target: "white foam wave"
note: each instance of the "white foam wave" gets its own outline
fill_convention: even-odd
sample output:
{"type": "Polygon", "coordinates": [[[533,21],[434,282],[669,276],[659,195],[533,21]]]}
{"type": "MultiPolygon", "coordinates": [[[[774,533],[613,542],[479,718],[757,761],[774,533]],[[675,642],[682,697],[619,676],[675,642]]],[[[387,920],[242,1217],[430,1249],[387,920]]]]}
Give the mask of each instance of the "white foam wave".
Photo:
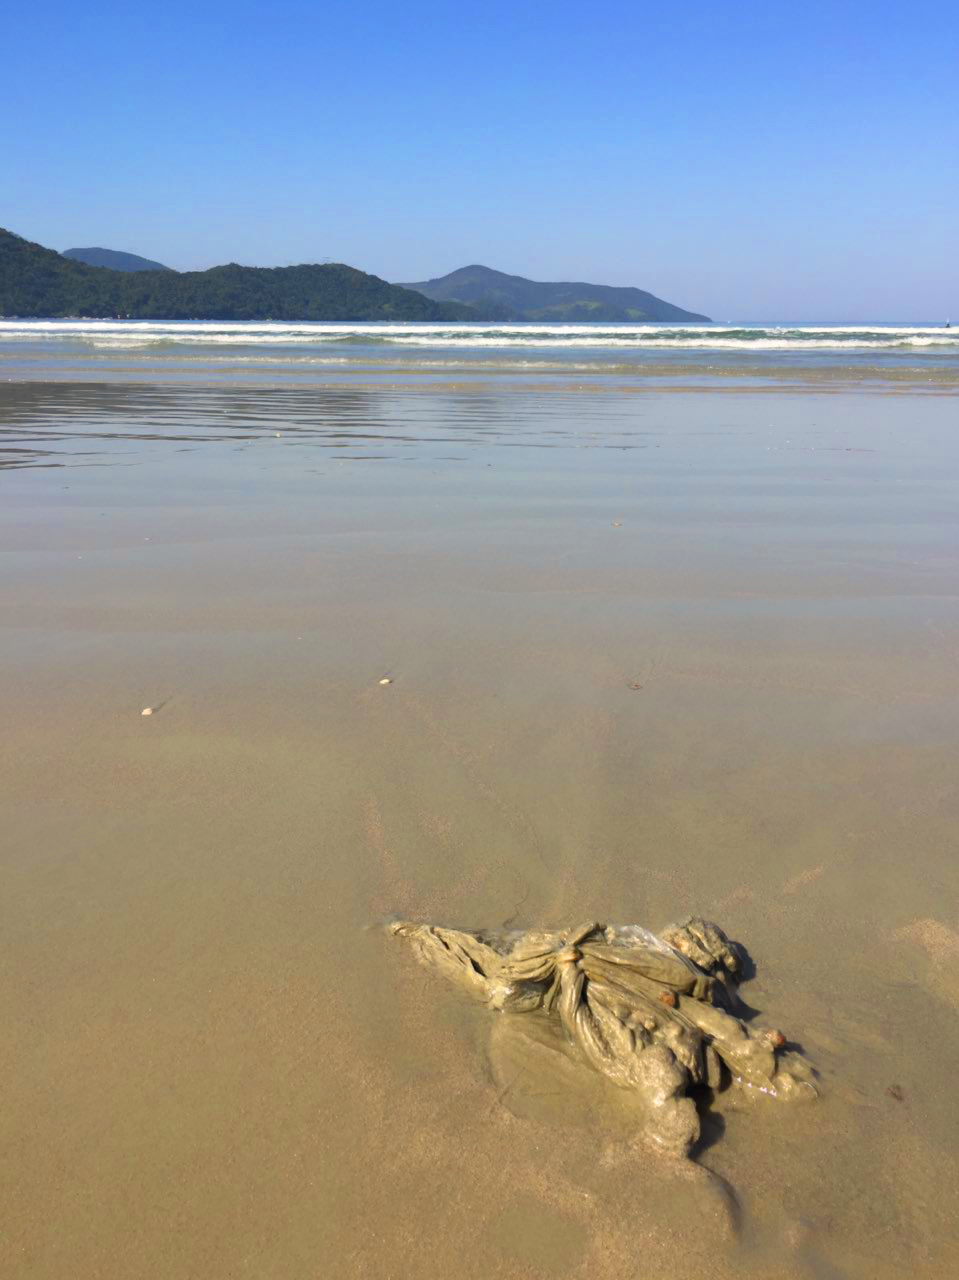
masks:
{"type": "Polygon", "coordinates": [[[112,320],[6,320],[0,320],[0,343],[44,340],[74,342],[102,350],[146,350],[167,347],[310,347],[334,343],[422,348],[599,350],[608,349],[644,351],[677,349],[752,352],[850,351],[924,349],[931,355],[959,353],[959,330],[929,325],[808,325],[626,324],[474,324],[118,321],[112,320]]]}
{"type": "Polygon", "coordinates": [[[192,334],[211,333],[256,334],[260,333],[349,335],[485,333],[518,336],[541,333],[558,335],[607,333],[625,335],[688,333],[692,334],[767,333],[782,335],[872,333],[892,335],[939,335],[954,339],[959,337],[959,329],[933,325],[903,325],[879,323],[843,324],[681,324],[524,323],[502,324],[493,322],[470,324],[437,323],[222,321],[160,321],[63,319],[41,320],[0,318],[0,332],[61,333],[99,332],[192,334]]]}
{"type": "MultiPolygon", "coordinates": [[[[707,349],[748,351],[757,350],[771,350],[790,351],[814,349],[851,350],[878,348],[937,346],[944,345],[941,339],[925,337],[917,338],[893,338],[882,340],[850,340],[839,342],[835,339],[806,338],[800,344],[796,340],[760,338],[747,339],[703,337],[691,338],[647,337],[643,335],[636,338],[605,337],[584,337],[562,343],[552,338],[528,338],[508,345],[524,347],[624,348],[669,349],[707,349]]],[[[472,337],[462,342],[449,341],[448,345],[467,346],[479,348],[502,348],[505,344],[501,339],[472,337]]],[[[448,344],[433,338],[414,336],[399,336],[392,340],[397,345],[428,347],[448,344]]],[[[958,341],[953,349],[959,349],[958,341]]]]}

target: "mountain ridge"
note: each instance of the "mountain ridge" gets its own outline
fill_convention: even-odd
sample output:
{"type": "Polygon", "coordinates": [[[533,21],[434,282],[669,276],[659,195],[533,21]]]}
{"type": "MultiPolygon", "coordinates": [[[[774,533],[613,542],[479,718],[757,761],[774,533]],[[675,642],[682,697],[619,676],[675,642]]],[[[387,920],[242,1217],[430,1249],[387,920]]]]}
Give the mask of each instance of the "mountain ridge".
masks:
{"type": "Polygon", "coordinates": [[[334,321],[390,320],[437,321],[477,318],[470,308],[454,303],[440,303],[344,264],[310,264],[279,268],[244,267],[234,263],[199,272],[152,270],[126,272],[82,263],[0,228],[0,316],[43,318],[71,317],[148,319],[334,321]]]}
{"type": "Polygon", "coordinates": [[[247,267],[232,263],[195,272],[179,272],[137,255],[99,248],[72,249],[60,254],[0,228],[0,315],[147,319],[351,321],[355,320],[586,322],[708,322],[709,317],[683,309],[639,288],[570,281],[540,282],[474,264],[424,282],[396,285],[344,264],[305,264],[287,267],[247,267]]]}
{"type": "Polygon", "coordinates": [[[68,248],[61,253],[63,257],[92,266],[127,272],[150,271],[172,271],[173,269],[161,263],[124,251],[117,251],[101,247],[68,248]]]}
{"type": "Polygon", "coordinates": [[[480,264],[472,264],[431,280],[404,284],[400,287],[419,292],[435,301],[464,303],[490,314],[490,318],[547,321],[591,321],[622,322],[667,321],[708,322],[710,317],[683,309],[646,291],[626,286],[607,286],[574,281],[542,282],[498,271],[480,264]]]}

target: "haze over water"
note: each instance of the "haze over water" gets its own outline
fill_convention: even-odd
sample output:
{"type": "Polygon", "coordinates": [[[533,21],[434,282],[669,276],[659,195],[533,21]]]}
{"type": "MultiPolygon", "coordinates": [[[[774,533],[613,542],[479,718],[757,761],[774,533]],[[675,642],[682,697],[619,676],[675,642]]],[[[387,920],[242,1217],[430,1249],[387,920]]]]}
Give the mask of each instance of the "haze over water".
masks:
{"type": "Polygon", "coordinates": [[[4,1108],[0,1117],[0,1270],[21,1277],[499,1277],[947,1277],[959,1273],[959,1109],[951,1076],[959,1047],[959,819],[957,401],[959,340],[938,326],[319,326],[7,321],[0,323],[0,665],[4,686],[0,859],[4,1108]],[[621,921],[656,927],[695,910],[747,945],[758,971],[744,998],[801,1045],[822,1074],[822,1098],[799,1110],[714,1097],[698,1159],[735,1189],[742,1223],[734,1236],[718,1199],[633,1145],[634,1130],[588,1073],[572,1101],[522,1082],[504,1089],[490,1060],[491,1015],[432,978],[375,925],[394,914],[463,926],[621,921]]]}

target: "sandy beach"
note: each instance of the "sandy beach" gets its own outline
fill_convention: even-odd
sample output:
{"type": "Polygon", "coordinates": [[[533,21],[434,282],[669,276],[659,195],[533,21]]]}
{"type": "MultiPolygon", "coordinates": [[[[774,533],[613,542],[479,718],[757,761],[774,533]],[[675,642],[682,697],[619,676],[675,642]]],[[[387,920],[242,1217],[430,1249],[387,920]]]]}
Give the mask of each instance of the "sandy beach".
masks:
{"type": "Polygon", "coordinates": [[[959,789],[956,402],[947,385],[727,386],[721,393],[534,386],[204,386],[39,378],[0,385],[0,666],[2,670],[0,982],[0,1271],[37,1280],[276,1277],[693,1278],[947,1277],[959,1273],[959,1109],[951,1073],[959,1048],[959,789]],[[659,926],[694,911],[718,921],[755,960],[745,999],[800,1044],[821,1073],[821,1098],[800,1109],[714,1097],[697,1160],[735,1189],[735,1227],[702,1182],[644,1152],[589,1079],[577,1101],[502,1087],[490,1065],[490,1016],[420,969],[379,925],[394,915],[458,925],[560,925],[586,918],[659,926]]]}

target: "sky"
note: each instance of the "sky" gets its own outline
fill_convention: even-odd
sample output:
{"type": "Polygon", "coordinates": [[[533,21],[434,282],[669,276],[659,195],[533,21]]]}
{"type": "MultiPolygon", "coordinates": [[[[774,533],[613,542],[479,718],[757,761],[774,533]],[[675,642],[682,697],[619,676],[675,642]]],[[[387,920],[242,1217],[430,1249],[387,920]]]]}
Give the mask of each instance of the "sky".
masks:
{"type": "Polygon", "coordinates": [[[55,249],[95,245],[136,252],[185,271],[229,261],[268,266],[332,258],[397,281],[426,279],[474,262],[530,277],[635,285],[720,320],[936,320],[959,315],[959,2],[930,0],[921,5],[860,0],[742,5],[552,0],[484,0],[484,4],[217,0],[157,5],[39,0],[6,13],[0,50],[0,226],[55,249]]]}

